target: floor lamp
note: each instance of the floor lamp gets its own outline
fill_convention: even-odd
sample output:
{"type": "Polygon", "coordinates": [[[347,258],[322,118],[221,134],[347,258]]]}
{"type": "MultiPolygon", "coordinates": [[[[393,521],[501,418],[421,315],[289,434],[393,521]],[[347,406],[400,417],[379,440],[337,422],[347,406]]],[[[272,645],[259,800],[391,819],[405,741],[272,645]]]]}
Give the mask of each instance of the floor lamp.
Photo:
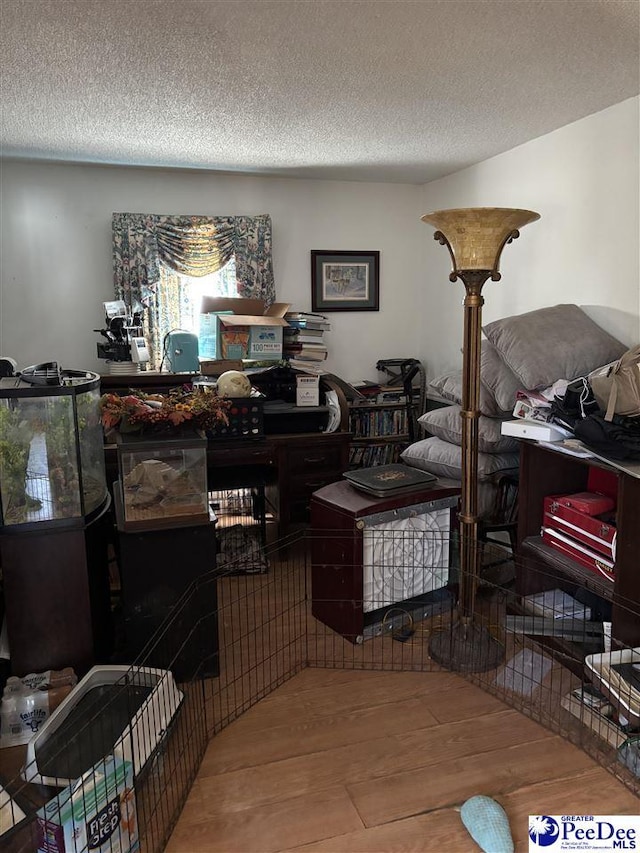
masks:
{"type": "Polygon", "coordinates": [[[453,268],[449,277],[452,282],[459,278],[465,286],[464,315],[462,427],[462,489],[459,521],[460,543],[460,570],[458,619],[451,629],[432,634],[429,648],[431,659],[452,670],[470,672],[486,671],[497,666],[503,658],[503,649],[486,628],[475,620],[475,605],[480,566],[480,550],[478,540],[478,438],[480,379],[482,288],[486,280],[500,281],[499,262],[503,247],[519,236],[519,228],[540,218],[538,214],[529,210],[502,208],[468,208],[437,211],[423,216],[421,220],[437,228],[433,238],[449,249],[453,268]]]}

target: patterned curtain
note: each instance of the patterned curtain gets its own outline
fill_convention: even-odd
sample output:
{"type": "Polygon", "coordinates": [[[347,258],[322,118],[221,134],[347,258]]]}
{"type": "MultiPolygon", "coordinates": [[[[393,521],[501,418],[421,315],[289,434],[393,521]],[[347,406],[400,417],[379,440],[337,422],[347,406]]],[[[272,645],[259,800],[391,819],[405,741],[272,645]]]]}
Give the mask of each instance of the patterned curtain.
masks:
{"type": "Polygon", "coordinates": [[[263,215],[254,217],[232,216],[226,219],[233,229],[233,242],[235,254],[237,283],[240,295],[245,298],[258,298],[263,300],[267,306],[275,302],[275,289],[272,262],[272,231],[270,215],[263,215]]]}
{"type": "Polygon", "coordinates": [[[234,255],[238,292],[244,298],[261,298],[267,306],[275,302],[275,288],[271,253],[272,241],[271,219],[269,215],[217,217],[189,216],[171,216],[148,214],[114,213],[112,218],[114,266],[114,282],[116,299],[123,299],[130,308],[138,302],[148,309],[147,318],[152,361],[159,361],[162,345],[158,309],[157,289],[160,281],[159,264],[163,264],[173,270],[191,276],[202,276],[217,271],[234,255]]]}
{"type": "Polygon", "coordinates": [[[152,256],[155,228],[154,217],[143,214],[113,213],[112,222],[114,277],[115,293],[116,299],[122,299],[131,308],[137,301],[146,306],[151,293],[150,288],[157,275],[151,278],[149,274],[149,263],[152,256]]]}

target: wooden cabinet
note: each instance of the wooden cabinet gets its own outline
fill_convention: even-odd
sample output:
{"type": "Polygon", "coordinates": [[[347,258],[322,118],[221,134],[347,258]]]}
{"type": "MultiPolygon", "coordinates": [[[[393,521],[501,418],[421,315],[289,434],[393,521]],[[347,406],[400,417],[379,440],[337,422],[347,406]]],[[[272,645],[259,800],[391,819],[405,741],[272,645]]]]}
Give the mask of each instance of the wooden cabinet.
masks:
{"type": "Polygon", "coordinates": [[[382,498],[361,493],[344,480],[327,486],[313,495],[311,507],[312,612],[313,616],[354,644],[382,630],[380,626],[387,612],[395,602],[404,601],[404,609],[415,610],[421,608],[422,618],[427,614],[433,615],[450,606],[450,594],[443,589],[448,580],[450,532],[460,492],[457,484],[442,480],[419,491],[382,498]],[[407,579],[411,579],[412,595],[403,595],[407,579]],[[387,600],[384,605],[373,592],[373,587],[387,600]],[[430,524],[420,524],[420,519],[428,517],[430,524]],[[405,528],[402,519],[412,519],[405,528]],[[414,561],[418,554],[419,569],[414,561]]]}
{"type": "Polygon", "coordinates": [[[271,436],[270,440],[276,456],[278,473],[277,490],[278,515],[281,532],[291,524],[309,521],[311,496],[316,491],[326,485],[341,480],[343,472],[347,470],[350,433],[335,433],[285,435],[271,436]]]}
{"type": "Polygon", "coordinates": [[[556,587],[569,591],[582,587],[594,594],[602,603],[602,611],[610,610],[613,640],[628,646],[640,646],[640,479],[591,458],[573,457],[531,442],[523,442],[521,449],[519,497],[517,591],[521,596],[556,587]],[[543,500],[545,496],[593,490],[594,476],[604,476],[613,484],[612,490],[617,501],[617,534],[614,581],[607,580],[546,545],[540,535],[543,518],[543,500]]]}
{"type": "Polygon", "coordinates": [[[19,675],[72,666],[80,677],[95,663],[108,662],[113,649],[113,627],[111,614],[107,556],[108,542],[111,535],[111,518],[108,503],[92,521],[71,523],[67,526],[49,527],[45,524],[30,530],[4,530],[0,536],[0,554],[12,675],[19,675]]]}
{"type": "MultiPolygon", "coordinates": [[[[161,644],[146,651],[145,664],[164,668],[169,660],[175,677],[181,680],[191,680],[198,670],[207,675],[218,675],[218,640],[216,580],[212,573],[216,566],[216,548],[215,523],[169,529],[128,532],[118,528],[117,550],[122,589],[122,607],[124,638],[124,648],[120,650],[120,657],[130,664],[140,655],[170,614],[174,613],[171,630],[161,644]],[[188,588],[198,582],[198,594],[191,600],[189,608],[176,606],[188,588]]],[[[120,512],[115,512],[120,521],[120,512]]]]}

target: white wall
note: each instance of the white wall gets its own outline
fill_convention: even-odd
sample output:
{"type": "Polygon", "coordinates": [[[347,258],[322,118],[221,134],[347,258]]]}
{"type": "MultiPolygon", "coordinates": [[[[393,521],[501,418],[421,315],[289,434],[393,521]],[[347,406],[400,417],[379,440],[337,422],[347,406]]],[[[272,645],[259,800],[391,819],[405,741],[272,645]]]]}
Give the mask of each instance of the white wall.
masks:
{"type": "Polygon", "coordinates": [[[112,211],[209,214],[271,214],[274,228],[274,268],[278,299],[303,310],[310,308],[310,249],[380,250],[381,256],[381,312],[330,313],[333,330],[327,337],[330,353],[327,368],[349,379],[376,378],[375,363],[380,358],[419,357],[431,377],[460,364],[463,285],[448,283],[449,253],[432,240],[433,228],[420,222],[420,215],[434,209],[462,206],[511,206],[535,209],[543,218],[523,229],[520,239],[504,249],[501,282],[485,285],[484,321],[563,302],[579,303],[603,327],[629,345],[640,341],[639,99],[633,98],[473,167],[424,186],[317,181],[242,176],[201,172],[4,161],[1,174],[0,355],[14,356],[21,367],[52,358],[72,368],[105,369],[95,355],[98,337],[92,330],[103,325],[102,302],[112,297],[111,218],[112,211]]]}
{"type": "Polygon", "coordinates": [[[413,312],[415,293],[422,275],[419,246],[424,234],[419,218],[420,187],[404,185],[314,181],[240,176],[200,172],[5,161],[2,165],[2,247],[0,287],[0,355],[15,357],[20,367],[50,359],[72,368],[104,370],[105,363],[96,358],[97,329],[103,324],[102,302],[113,298],[111,247],[111,213],[117,211],[181,214],[270,214],[273,222],[273,251],[277,298],[303,311],[311,308],[310,249],[380,250],[381,256],[381,312],[331,313],[332,331],[326,335],[330,353],[326,368],[346,378],[376,378],[375,363],[379,358],[414,356],[418,331],[413,312]]]}
{"type": "MultiPolygon", "coordinates": [[[[577,303],[600,325],[629,346],[640,342],[640,255],[639,98],[635,97],[477,165],[422,187],[422,213],[445,208],[487,206],[531,208],[541,214],[541,219],[523,228],[519,239],[504,248],[501,264],[502,280],[485,284],[483,322],[559,303],[577,303]]],[[[432,240],[433,228],[423,224],[428,236],[421,287],[418,294],[426,322],[417,355],[428,363],[431,377],[461,364],[463,283],[449,284],[450,259],[447,250],[432,240]]]]}

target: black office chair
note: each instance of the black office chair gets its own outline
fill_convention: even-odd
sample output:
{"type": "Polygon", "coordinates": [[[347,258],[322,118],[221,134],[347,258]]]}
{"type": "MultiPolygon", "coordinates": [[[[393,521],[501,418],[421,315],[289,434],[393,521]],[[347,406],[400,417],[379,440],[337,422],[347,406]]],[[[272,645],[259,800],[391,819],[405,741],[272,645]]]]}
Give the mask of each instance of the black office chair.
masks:
{"type": "Polygon", "coordinates": [[[497,489],[494,505],[489,515],[478,522],[478,540],[486,544],[492,544],[510,548],[511,555],[482,564],[485,569],[511,560],[516,556],[517,544],[518,492],[519,482],[519,470],[515,468],[499,472],[491,478],[497,489]],[[497,538],[495,534],[503,534],[502,538],[497,538]],[[505,533],[508,538],[508,545],[504,538],[505,533]]]}

